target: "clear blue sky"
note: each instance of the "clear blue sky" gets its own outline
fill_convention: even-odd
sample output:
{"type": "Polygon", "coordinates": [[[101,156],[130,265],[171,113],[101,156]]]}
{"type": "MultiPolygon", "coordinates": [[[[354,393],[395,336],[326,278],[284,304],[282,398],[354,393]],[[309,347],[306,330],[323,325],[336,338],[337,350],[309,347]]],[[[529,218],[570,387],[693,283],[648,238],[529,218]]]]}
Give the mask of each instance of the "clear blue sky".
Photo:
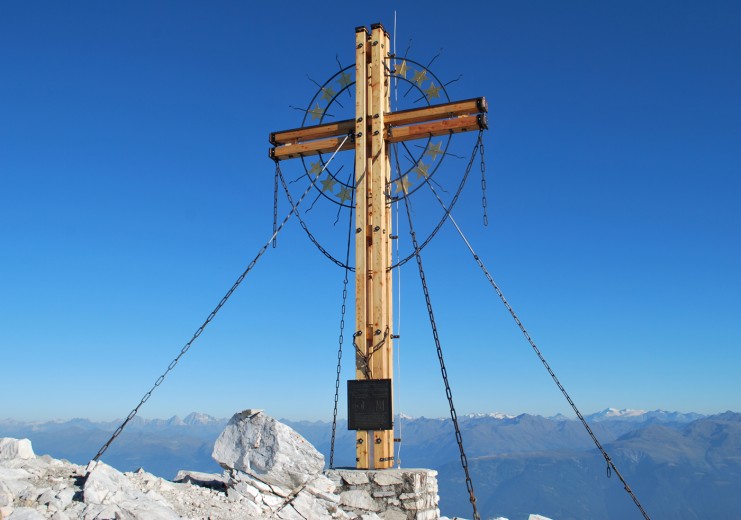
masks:
{"type": "MultiPolygon", "coordinates": [[[[394,2],[345,5],[308,2],[68,2],[5,1],[0,12],[0,417],[27,419],[86,417],[105,420],[125,416],[185,343],[272,232],[273,163],[267,158],[268,132],[300,125],[302,114],[289,106],[306,107],[321,80],[334,73],[337,55],[344,66],[353,63],[354,27],[380,21],[393,32],[394,2]]],[[[490,226],[482,227],[478,164],[454,214],[559,376],[585,414],[611,406],[711,413],[741,409],[741,206],[741,4],[734,2],[457,2],[398,2],[397,47],[424,64],[443,49],[431,68],[443,79],[462,78],[448,86],[452,98],[488,97],[490,129],[485,135],[490,226]]],[[[294,220],[141,413],[146,417],[166,417],[196,410],[222,417],[253,406],[283,418],[327,419],[331,414],[343,272],[318,253],[294,220]]],[[[567,405],[453,231],[447,226],[423,255],[458,412],[570,413],[567,405]]],[[[447,407],[414,264],[401,271],[401,370],[397,413],[445,417],[447,407]]],[[[345,227],[314,218],[324,240],[341,243],[345,227]]],[[[353,355],[346,345],[343,379],[352,377],[353,355]]],[[[418,207],[419,228],[427,227],[433,211],[418,207]]],[[[466,161],[450,157],[445,164],[458,173],[466,161]]],[[[297,178],[300,164],[285,164],[286,175],[297,178]]],[[[470,142],[462,138],[461,156],[470,153],[470,142]]]]}

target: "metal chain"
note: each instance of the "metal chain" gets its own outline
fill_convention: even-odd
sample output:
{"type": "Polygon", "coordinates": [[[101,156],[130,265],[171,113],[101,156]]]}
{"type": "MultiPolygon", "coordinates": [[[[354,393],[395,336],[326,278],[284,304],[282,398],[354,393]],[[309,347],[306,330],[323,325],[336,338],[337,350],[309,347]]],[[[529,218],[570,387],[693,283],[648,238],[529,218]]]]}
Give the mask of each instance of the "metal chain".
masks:
{"type": "Polygon", "coordinates": [[[231,287],[186,344],[168,366],[164,373],[158,378],[148,392],[146,392],[138,404],[129,414],[122,424],[118,427],[110,438],[100,449],[93,459],[94,461],[98,461],[107,450],[115,439],[119,436],[128,423],[135,417],[139,410],[147,401],[151,396],[152,392],[159,387],[166,377],[174,368],[190,348],[195,340],[199,337],[206,327],[213,319],[269,247],[277,235],[282,229],[287,222],[293,212],[293,208],[286,216],[280,225],[276,229],[270,239],[266,242],[246,268],[240,275],[231,287]]]}
{"type": "MultiPolygon", "coordinates": [[[[273,218],[273,232],[275,233],[277,228],[278,206],[278,168],[276,168],[276,172],[274,178],[274,194],[273,192],[274,197],[273,218]]],[[[277,244],[277,240],[275,237],[272,242],[272,247],[276,248],[277,244]]]]}
{"type": "Polygon", "coordinates": [[[450,219],[478,265],[523,334],[528,342],[575,413],[588,433],[595,445],[606,461],[608,470],[608,478],[610,474],[610,468],[617,475],[626,490],[643,516],[645,520],[650,520],[650,518],[631,489],[611,458],[601,444],[570,396],[553,371],[509,303],[480,258],[474,250],[451,215],[450,219]]]}
{"type": "MultiPolygon", "coordinates": [[[[298,207],[312,188],[310,184],[294,206],[293,202],[291,209],[269,239],[261,248],[253,259],[212,311],[175,358],[171,362],[163,374],[157,379],[152,387],[144,395],[136,406],[108,440],[99,450],[92,460],[97,462],[127,425],[137,414],[139,410],[148,400],[155,389],[160,386],[166,377],[174,368],[191,347],[194,341],[198,338],[253,268],[294,213],[298,215],[298,207]]],[[[335,151],[325,166],[327,167],[344,143],[344,140],[335,151]]],[[[279,163],[276,160],[276,173],[281,179],[283,178],[279,163]]]]}
{"type": "MultiPolygon", "coordinates": [[[[480,131],[477,143],[474,148],[462,179],[455,194],[452,199],[450,205],[450,209],[446,212],[428,237],[423,242],[420,247],[420,250],[424,249],[432,240],[440,230],[447,219],[450,212],[457,202],[472,168],[476,155],[483,145],[482,136],[484,131],[480,131]]],[[[309,229],[307,224],[301,217],[298,211],[296,215],[302,228],[310,240],[324,256],[340,267],[354,272],[355,268],[349,265],[349,262],[343,262],[334,257],[327,249],[323,247],[309,229]]],[[[281,172],[280,181],[284,191],[290,204],[294,207],[294,204],[286,181],[281,172]]],[[[408,256],[389,267],[389,269],[394,269],[405,264],[415,256],[415,252],[411,252],[408,256]]],[[[488,217],[486,217],[485,223],[488,223],[488,217]]],[[[485,169],[485,165],[482,161],[483,169],[485,169]]],[[[483,162],[483,153],[480,151],[482,158],[483,162]]],[[[395,155],[398,162],[398,154],[395,155]]]]}
{"type": "MultiPolygon", "coordinates": [[[[369,362],[373,355],[385,345],[389,335],[389,327],[387,326],[384,332],[383,338],[375,345],[371,349],[368,354],[369,362]]],[[[380,333],[380,329],[376,331],[376,335],[380,333]]]]}
{"type": "Polygon", "coordinates": [[[487,185],[485,176],[486,168],[484,151],[483,134],[482,132],[479,133],[478,142],[479,150],[481,161],[480,159],[481,181],[482,197],[483,219],[484,226],[488,226],[487,202],[486,193],[486,189],[487,185]]]}
{"type": "Polygon", "coordinates": [[[362,335],[362,331],[356,331],[353,335],[352,341],[356,354],[356,363],[360,361],[358,369],[362,370],[365,377],[365,379],[372,379],[370,371],[369,363],[369,359],[356,343],[355,338],[362,335]]]}
{"type": "Polygon", "coordinates": [[[433,336],[436,348],[442,376],[444,382],[446,395],[450,409],[450,414],[454,427],[456,440],[459,448],[461,464],[465,475],[466,485],[473,511],[473,516],[474,520],[481,520],[477,508],[473,484],[470,476],[467,458],[464,450],[463,443],[452,395],[435,320],[429,292],[427,285],[421,257],[417,243],[416,236],[412,223],[410,205],[407,198],[405,198],[405,203],[407,215],[409,222],[410,231],[423,290],[433,336]]]}
{"type": "MultiPolygon", "coordinates": [[[[394,269],[403,265],[416,256],[415,253],[425,248],[437,234],[447,219],[456,203],[460,195],[472,168],[478,150],[482,142],[481,138],[483,130],[479,132],[479,138],[477,143],[474,147],[463,177],[459,185],[457,190],[452,199],[449,207],[430,235],[422,242],[421,246],[406,257],[389,267],[389,269],[394,269]]],[[[397,159],[397,171],[400,172],[400,168],[398,164],[398,154],[394,154],[397,159]]],[[[428,180],[425,184],[432,185],[428,180]]]]}
{"type": "MultiPolygon", "coordinates": [[[[381,340],[372,347],[367,354],[357,346],[353,340],[353,344],[357,355],[361,362],[361,368],[363,371],[366,379],[372,379],[372,372],[370,369],[369,364],[374,354],[384,346],[389,336],[389,328],[387,327],[381,340]]],[[[353,338],[361,335],[360,330],[354,334],[353,338]]],[[[380,333],[380,329],[376,332],[380,333]]]]}
{"type": "MultiPolygon", "coordinates": [[[[341,368],[342,352],[344,340],[344,332],[346,308],[347,297],[348,293],[349,269],[345,269],[343,284],[339,341],[337,360],[334,402],[329,465],[330,469],[334,469],[334,451],[336,435],[336,429],[341,368]]],[[[347,246],[345,264],[349,264],[352,237],[353,221],[353,213],[351,209],[349,213],[349,218],[347,246]]]]}
{"type": "MultiPolygon", "coordinates": [[[[302,228],[305,232],[310,240],[319,250],[327,258],[340,267],[354,272],[354,267],[349,266],[347,262],[344,263],[336,258],[323,247],[309,230],[307,225],[301,217],[299,212],[295,212],[296,215],[302,228]]],[[[292,207],[295,207],[286,181],[281,172],[280,176],[280,180],[288,200],[292,207]]],[[[313,188],[313,183],[308,186],[313,188]]]]}

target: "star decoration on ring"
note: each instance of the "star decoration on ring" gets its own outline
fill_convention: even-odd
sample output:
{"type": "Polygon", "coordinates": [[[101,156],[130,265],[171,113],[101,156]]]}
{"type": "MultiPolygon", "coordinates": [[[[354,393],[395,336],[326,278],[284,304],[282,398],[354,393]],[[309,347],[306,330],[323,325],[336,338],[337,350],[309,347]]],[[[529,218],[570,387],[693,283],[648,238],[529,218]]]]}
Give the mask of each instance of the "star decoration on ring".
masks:
{"type": "MultiPolygon", "coordinates": [[[[392,144],[391,156],[395,156],[387,195],[394,198],[407,197],[433,178],[450,146],[451,135],[435,137],[420,136],[419,142],[412,145],[405,143],[392,144]]],[[[390,55],[384,64],[385,74],[390,88],[394,90],[393,98],[397,106],[396,111],[451,102],[445,87],[456,79],[445,84],[426,66],[409,58],[390,55]]],[[[354,97],[355,66],[342,66],[338,59],[338,69],[324,83],[320,84],[312,80],[319,88],[305,110],[301,128],[317,126],[352,118],[353,103],[347,103],[347,97],[354,97]]],[[[352,206],[354,201],[355,179],[351,172],[354,168],[348,168],[344,173],[334,164],[328,165],[327,153],[320,153],[315,157],[302,157],[306,176],[316,188],[320,196],[342,206],[352,206]]],[[[393,133],[394,128],[390,127],[387,132],[393,133]]]]}

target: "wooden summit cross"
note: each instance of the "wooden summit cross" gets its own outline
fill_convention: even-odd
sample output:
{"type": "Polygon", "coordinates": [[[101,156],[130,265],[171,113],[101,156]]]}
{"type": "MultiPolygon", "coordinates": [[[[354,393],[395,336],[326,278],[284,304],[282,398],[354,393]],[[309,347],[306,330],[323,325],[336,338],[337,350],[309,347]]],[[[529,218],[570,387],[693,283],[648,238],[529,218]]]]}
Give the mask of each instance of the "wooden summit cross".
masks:
{"type": "MultiPolygon", "coordinates": [[[[349,429],[356,429],[356,468],[361,469],[381,469],[394,467],[393,413],[391,406],[391,382],[393,377],[392,334],[393,322],[391,260],[391,201],[388,196],[391,171],[388,144],[486,128],[486,101],[480,98],[395,112],[390,112],[390,87],[385,62],[389,57],[389,35],[380,23],[372,25],[370,35],[365,27],[356,27],[356,48],[355,119],[271,133],[270,156],[276,161],[344,150],[355,149],[356,224],[355,259],[355,293],[356,325],[354,339],[359,351],[356,355],[356,381],[348,381],[348,389],[354,387],[354,396],[348,395],[349,429]]],[[[401,188],[406,195],[406,186],[401,182],[401,188]]]]}

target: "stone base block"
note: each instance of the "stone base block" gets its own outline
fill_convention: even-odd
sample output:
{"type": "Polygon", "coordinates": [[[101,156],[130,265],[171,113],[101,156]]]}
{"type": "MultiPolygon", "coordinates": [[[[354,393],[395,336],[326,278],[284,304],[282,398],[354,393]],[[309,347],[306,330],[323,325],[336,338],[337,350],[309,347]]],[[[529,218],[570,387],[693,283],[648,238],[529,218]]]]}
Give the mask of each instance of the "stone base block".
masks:
{"type": "Polygon", "coordinates": [[[337,486],[335,493],[339,495],[341,508],[352,515],[361,516],[373,513],[383,520],[440,520],[438,488],[436,477],[437,471],[426,469],[390,469],[378,470],[332,469],[324,473],[337,486]]]}

